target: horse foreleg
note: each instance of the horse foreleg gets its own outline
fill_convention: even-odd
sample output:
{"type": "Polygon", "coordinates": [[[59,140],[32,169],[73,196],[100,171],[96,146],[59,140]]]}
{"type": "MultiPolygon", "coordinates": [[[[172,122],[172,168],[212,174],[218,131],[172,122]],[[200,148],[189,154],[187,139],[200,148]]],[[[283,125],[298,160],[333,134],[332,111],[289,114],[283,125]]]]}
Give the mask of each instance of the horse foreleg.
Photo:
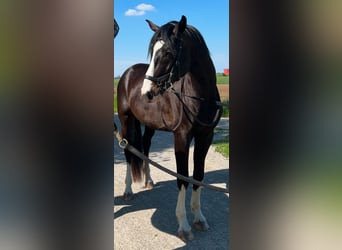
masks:
{"type": "MultiPolygon", "coordinates": [[[[143,148],[145,156],[148,157],[149,155],[149,151],[151,144],[151,140],[155,132],[155,130],[145,126],[145,131],[143,137],[143,148]]],[[[145,188],[150,189],[154,188],[154,184],[150,174],[150,170],[149,163],[145,161],[144,162],[144,167],[143,169],[145,177],[145,188]]]]}
{"type": "MultiPolygon", "coordinates": [[[[191,231],[191,228],[188,222],[187,217],[185,206],[186,190],[188,186],[188,183],[181,180],[177,178],[177,183],[179,191],[176,209],[176,216],[179,224],[178,231],[178,236],[184,241],[192,240],[194,237],[191,231]]],[[[191,134],[180,133],[174,134],[175,148],[175,152],[177,168],[177,173],[187,177],[189,176],[188,169],[188,160],[189,150],[191,139],[191,134]]]]}
{"type": "Polygon", "coordinates": [[[186,193],[186,189],[184,185],[183,184],[179,192],[178,197],[176,209],[176,215],[179,225],[178,232],[178,236],[184,241],[192,240],[194,237],[191,231],[191,228],[188,222],[186,212],[185,203],[186,193]]]}
{"type": "Polygon", "coordinates": [[[209,225],[207,223],[206,219],[203,215],[201,209],[200,197],[201,193],[201,188],[197,188],[197,190],[193,189],[191,198],[190,207],[191,205],[191,210],[194,216],[194,219],[193,224],[195,229],[200,230],[207,230],[209,229],[209,225]]]}
{"type": "MultiPolygon", "coordinates": [[[[194,171],[193,176],[195,180],[202,181],[204,177],[205,159],[213,138],[213,132],[211,132],[206,135],[202,134],[195,136],[194,159],[194,171]]],[[[200,230],[208,230],[209,226],[206,219],[202,213],[201,208],[200,196],[201,194],[201,187],[194,185],[193,188],[190,205],[191,206],[191,210],[194,216],[193,224],[195,229],[200,230]]]]}

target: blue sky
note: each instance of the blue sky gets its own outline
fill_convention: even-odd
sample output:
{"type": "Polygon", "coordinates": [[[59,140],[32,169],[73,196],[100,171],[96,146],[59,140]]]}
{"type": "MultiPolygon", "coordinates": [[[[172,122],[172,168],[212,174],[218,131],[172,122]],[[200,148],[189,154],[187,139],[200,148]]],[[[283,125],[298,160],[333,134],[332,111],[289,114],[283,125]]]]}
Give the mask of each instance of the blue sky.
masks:
{"type": "Polygon", "coordinates": [[[114,42],[114,76],[120,76],[130,66],[137,63],[149,63],[149,59],[147,56],[148,45],[153,34],[145,20],[148,19],[160,26],[172,20],[179,21],[182,15],[186,15],[188,24],[195,26],[200,31],[204,38],[209,49],[217,72],[223,72],[223,68],[229,68],[229,1],[225,0],[169,0],[115,0],[114,5],[114,16],[120,27],[120,30],[114,42]]]}

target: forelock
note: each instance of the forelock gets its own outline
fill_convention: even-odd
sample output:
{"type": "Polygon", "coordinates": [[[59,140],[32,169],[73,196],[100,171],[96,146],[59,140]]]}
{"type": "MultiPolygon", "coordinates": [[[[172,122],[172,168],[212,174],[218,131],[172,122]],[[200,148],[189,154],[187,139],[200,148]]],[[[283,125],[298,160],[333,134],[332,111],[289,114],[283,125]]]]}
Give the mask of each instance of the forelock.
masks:
{"type": "Polygon", "coordinates": [[[173,21],[172,21],[160,27],[158,31],[156,31],[152,37],[150,42],[149,47],[148,53],[151,58],[152,56],[154,44],[159,40],[162,40],[166,45],[168,48],[172,48],[174,43],[173,39],[175,38],[173,34],[173,30],[177,22],[173,21]]]}

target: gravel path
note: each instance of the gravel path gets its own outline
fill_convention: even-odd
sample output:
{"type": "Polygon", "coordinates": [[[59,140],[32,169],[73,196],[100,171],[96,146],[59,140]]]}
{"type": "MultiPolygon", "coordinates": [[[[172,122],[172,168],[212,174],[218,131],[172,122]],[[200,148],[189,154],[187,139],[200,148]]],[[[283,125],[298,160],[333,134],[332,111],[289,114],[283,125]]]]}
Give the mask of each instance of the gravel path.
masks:
{"type": "MultiPolygon", "coordinates": [[[[151,175],[156,187],[152,190],[142,189],[143,183],[133,183],[134,200],[126,202],[121,198],[124,191],[124,184],[126,164],[123,152],[117,145],[117,141],[115,139],[114,154],[114,250],[125,249],[131,250],[136,249],[160,250],[163,249],[228,249],[229,201],[227,194],[205,189],[202,190],[202,211],[207,220],[210,227],[208,231],[204,232],[192,230],[195,237],[193,241],[185,243],[177,237],[177,230],[178,226],[175,215],[175,210],[178,191],[175,178],[161,171],[153,166],[151,166],[151,175]]],[[[176,170],[175,158],[173,148],[173,133],[157,131],[152,140],[152,144],[150,152],[150,158],[162,165],[174,171],[176,170]]],[[[213,146],[211,146],[206,159],[206,170],[204,182],[216,185],[224,188],[228,187],[229,164],[229,160],[216,152],[213,146]]],[[[214,141],[223,138],[227,135],[228,131],[228,119],[222,118],[218,126],[219,132],[215,133],[214,141]]],[[[186,206],[189,223],[193,220],[189,205],[192,188],[188,188],[186,206]]],[[[189,170],[190,174],[193,170],[192,157],[193,149],[193,144],[190,149],[189,170]]],[[[118,125],[117,115],[115,115],[116,123],[118,125]]]]}

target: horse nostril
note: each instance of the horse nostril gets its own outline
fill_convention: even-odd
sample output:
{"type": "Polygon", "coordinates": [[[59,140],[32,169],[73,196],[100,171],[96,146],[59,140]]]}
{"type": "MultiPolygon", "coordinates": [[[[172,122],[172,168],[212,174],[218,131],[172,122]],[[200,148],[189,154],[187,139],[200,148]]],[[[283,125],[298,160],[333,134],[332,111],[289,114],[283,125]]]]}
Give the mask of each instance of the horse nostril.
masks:
{"type": "Polygon", "coordinates": [[[153,94],[151,91],[148,91],[146,94],[149,100],[152,100],[154,95],[153,94]]]}

